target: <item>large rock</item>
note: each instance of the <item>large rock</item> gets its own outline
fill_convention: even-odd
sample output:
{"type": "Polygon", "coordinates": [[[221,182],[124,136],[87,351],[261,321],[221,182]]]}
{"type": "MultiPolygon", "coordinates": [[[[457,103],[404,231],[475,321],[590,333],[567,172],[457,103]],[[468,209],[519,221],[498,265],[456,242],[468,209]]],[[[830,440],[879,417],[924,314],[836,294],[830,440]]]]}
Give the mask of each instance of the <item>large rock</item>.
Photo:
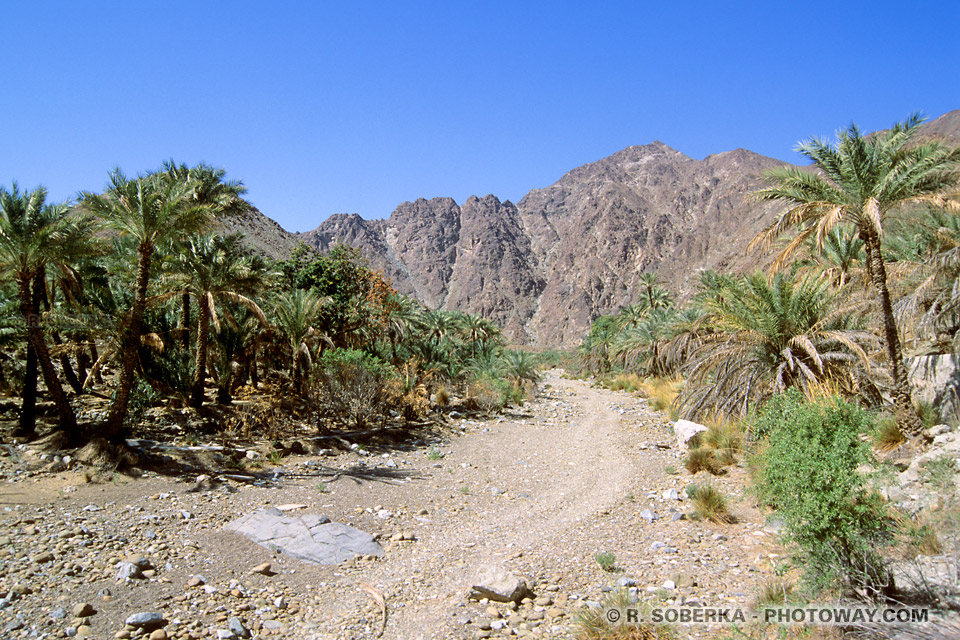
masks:
{"type": "Polygon", "coordinates": [[[707,431],[707,427],[701,424],[686,420],[680,419],[674,424],[674,432],[676,436],[678,448],[683,449],[688,448],[691,439],[698,434],[707,431]]]}
{"type": "Polygon", "coordinates": [[[277,550],[301,560],[319,564],[337,564],[361,555],[383,555],[383,548],[367,533],[345,524],[332,522],[324,516],[313,514],[306,514],[296,517],[287,515],[275,508],[266,508],[244,516],[225,525],[223,529],[242,534],[258,544],[272,550],[277,550]]]}
{"type": "Polygon", "coordinates": [[[486,598],[491,601],[502,602],[520,602],[526,597],[533,597],[533,593],[525,579],[496,567],[487,567],[481,571],[475,579],[471,589],[470,597],[475,600],[486,598]]]}
{"type": "Polygon", "coordinates": [[[941,354],[911,358],[907,362],[915,398],[934,407],[945,422],[960,417],[960,354],[941,354]]]}

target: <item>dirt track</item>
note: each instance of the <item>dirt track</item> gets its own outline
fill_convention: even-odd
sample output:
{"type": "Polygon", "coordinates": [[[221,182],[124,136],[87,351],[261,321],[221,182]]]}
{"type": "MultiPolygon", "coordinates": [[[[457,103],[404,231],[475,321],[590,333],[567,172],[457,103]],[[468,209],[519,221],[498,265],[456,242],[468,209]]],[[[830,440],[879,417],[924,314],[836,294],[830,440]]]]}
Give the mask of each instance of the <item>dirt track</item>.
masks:
{"type": "Polygon", "coordinates": [[[281,477],[270,486],[249,486],[226,481],[209,491],[187,492],[189,482],[156,475],[101,484],[83,484],[77,473],[44,474],[0,486],[1,536],[10,536],[0,592],[19,583],[35,583],[34,592],[0,613],[0,625],[20,619],[37,628],[54,634],[71,620],[49,621],[49,611],[78,602],[92,602],[100,611],[88,619],[91,636],[112,638],[132,612],[158,610],[174,623],[166,627],[171,637],[213,638],[232,615],[264,637],[317,638],[374,638],[381,624],[381,610],[360,584],[369,584],[385,597],[388,615],[384,638],[470,638],[503,632],[482,630],[491,620],[485,605],[466,600],[474,576],[490,565],[527,577],[537,594],[554,602],[499,611],[512,629],[536,637],[571,637],[575,613],[620,579],[633,579],[641,592],[651,592],[673,578],[678,588],[658,592],[662,600],[678,604],[694,600],[711,605],[749,604],[761,575],[772,571],[772,538],[762,533],[759,514],[740,501],[742,470],[714,482],[732,498],[739,524],[725,526],[671,519],[671,511],[687,511],[687,503],[663,498],[664,491],[683,488],[694,478],[666,473],[667,466],[682,467],[668,423],[636,397],[591,387],[550,373],[537,400],[503,418],[487,421],[453,420],[453,435],[433,446],[283,459],[281,477]],[[266,504],[303,504],[299,512],[318,512],[381,536],[385,558],[334,567],[314,566],[274,554],[220,528],[225,522],[266,504]],[[148,556],[158,573],[134,584],[116,583],[109,560],[130,553],[148,556]],[[615,554],[619,572],[605,573],[593,558],[603,550],[615,554]],[[334,479],[315,472],[317,468],[384,470],[380,473],[345,473],[334,479]],[[57,559],[44,565],[30,561],[37,549],[50,547],[57,559]],[[249,575],[249,568],[270,560],[276,576],[249,575]],[[65,528],[86,528],[81,548],[78,537],[58,538],[65,528]],[[185,585],[201,574],[210,593],[185,585]],[[391,536],[405,531],[416,541],[391,542],[391,536]],[[659,516],[652,524],[639,515],[648,507],[659,516]],[[284,607],[273,606],[278,596],[285,597],[284,607]],[[109,587],[109,601],[99,593],[109,587]]]}

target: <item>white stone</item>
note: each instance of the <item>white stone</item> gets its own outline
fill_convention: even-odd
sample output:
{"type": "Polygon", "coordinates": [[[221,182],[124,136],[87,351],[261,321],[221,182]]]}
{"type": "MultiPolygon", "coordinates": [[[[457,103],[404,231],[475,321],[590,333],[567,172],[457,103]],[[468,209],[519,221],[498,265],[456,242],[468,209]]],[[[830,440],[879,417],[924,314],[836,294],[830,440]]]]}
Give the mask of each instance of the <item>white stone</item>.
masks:
{"type": "Polygon", "coordinates": [[[687,449],[689,440],[699,433],[706,431],[707,427],[701,424],[686,420],[681,419],[676,422],[674,426],[674,431],[676,436],[678,449],[687,449]]]}

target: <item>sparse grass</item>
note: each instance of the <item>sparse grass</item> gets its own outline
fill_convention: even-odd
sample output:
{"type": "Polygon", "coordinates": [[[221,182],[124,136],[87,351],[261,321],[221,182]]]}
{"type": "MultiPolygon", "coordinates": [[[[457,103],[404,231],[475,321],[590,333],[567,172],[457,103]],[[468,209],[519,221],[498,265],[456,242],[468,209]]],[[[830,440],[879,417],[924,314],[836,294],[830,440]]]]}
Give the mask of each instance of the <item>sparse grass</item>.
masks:
{"type": "Polygon", "coordinates": [[[641,377],[634,373],[621,373],[610,379],[606,379],[601,383],[606,388],[617,391],[621,390],[633,393],[644,387],[645,383],[641,377]]]}
{"type": "Polygon", "coordinates": [[[704,469],[714,475],[721,475],[724,471],[723,466],[717,458],[714,450],[706,447],[697,447],[689,450],[684,461],[685,467],[689,473],[695,474],[704,469]]]}
{"type": "Polygon", "coordinates": [[[765,580],[760,586],[756,598],[755,606],[758,608],[784,605],[792,601],[794,597],[794,584],[780,577],[776,577],[765,580]]]}
{"type": "Polygon", "coordinates": [[[921,473],[922,478],[933,486],[940,495],[949,495],[955,492],[954,478],[958,471],[957,462],[954,458],[947,454],[943,454],[930,460],[924,467],[921,473]]]}
{"type": "Polygon", "coordinates": [[[282,463],[283,455],[283,450],[275,449],[271,450],[267,457],[269,462],[274,465],[279,465],[282,463]]]}
{"type": "Polygon", "coordinates": [[[440,386],[436,391],[434,395],[434,401],[437,406],[442,408],[448,406],[450,402],[450,397],[448,392],[444,386],[440,386]]]}
{"type": "Polygon", "coordinates": [[[623,624],[610,621],[607,616],[608,611],[616,610],[621,613],[620,620],[626,620],[626,610],[631,609],[638,609],[641,619],[650,619],[650,607],[644,603],[634,603],[628,590],[620,588],[606,595],[601,602],[599,607],[584,609],[577,614],[574,619],[577,640],[678,640],[679,636],[672,628],[666,625],[657,625],[649,623],[635,624],[623,624]]]}
{"type": "Polygon", "coordinates": [[[940,423],[940,417],[939,413],[932,403],[923,402],[915,399],[914,402],[914,406],[925,428],[930,428],[940,423]]]}
{"type": "Polygon", "coordinates": [[[675,466],[671,465],[668,465],[664,467],[664,471],[666,474],[673,475],[677,475],[678,471],[675,466]]]}
{"type": "Polygon", "coordinates": [[[654,410],[667,412],[670,419],[675,420],[679,417],[676,399],[684,385],[684,380],[679,377],[673,379],[649,378],[643,382],[639,389],[649,400],[650,407],[654,410]]]}
{"type": "Polygon", "coordinates": [[[735,464],[737,455],[745,452],[745,438],[742,427],[739,422],[726,420],[714,415],[709,417],[704,423],[708,430],[697,435],[701,446],[714,450],[716,461],[725,466],[735,464]]]}
{"type": "Polygon", "coordinates": [[[617,570],[616,559],[615,555],[611,552],[602,552],[595,554],[594,559],[604,572],[614,572],[617,570]]]}
{"type": "Polygon", "coordinates": [[[731,523],[735,520],[729,512],[726,499],[720,491],[711,485],[702,485],[696,487],[689,496],[694,509],[693,517],[723,524],[731,523]]]}
{"type": "Polygon", "coordinates": [[[872,437],[873,441],[875,447],[882,451],[890,451],[907,441],[892,416],[885,416],[879,420],[872,437]]]}
{"type": "Polygon", "coordinates": [[[444,453],[435,447],[431,447],[427,452],[428,459],[433,460],[439,460],[444,457],[444,453]]]}

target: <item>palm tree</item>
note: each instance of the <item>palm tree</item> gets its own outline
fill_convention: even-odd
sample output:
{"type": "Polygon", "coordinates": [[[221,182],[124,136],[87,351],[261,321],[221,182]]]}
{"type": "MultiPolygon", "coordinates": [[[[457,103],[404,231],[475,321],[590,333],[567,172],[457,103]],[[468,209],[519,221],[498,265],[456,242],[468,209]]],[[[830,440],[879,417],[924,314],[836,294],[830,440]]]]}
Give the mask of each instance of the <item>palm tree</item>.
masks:
{"type": "Polygon", "coordinates": [[[150,174],[129,179],[117,168],[111,175],[107,190],[102,194],[82,193],[82,205],[86,210],[100,217],[106,226],[124,236],[129,236],[137,245],[137,264],[133,306],[124,321],[121,355],[121,368],[114,401],[104,427],[103,435],[109,439],[118,437],[122,430],[130,396],[135,380],[135,370],[140,343],[143,317],[146,306],[152,259],[156,248],[162,244],[198,231],[210,222],[212,214],[211,206],[194,201],[194,182],[178,180],[168,180],[157,174],[150,174]]]}
{"type": "Polygon", "coordinates": [[[202,405],[204,397],[204,385],[207,375],[207,357],[211,322],[219,331],[219,320],[216,308],[216,300],[223,300],[242,305],[251,311],[265,325],[266,319],[258,304],[245,295],[255,292],[264,282],[262,266],[245,256],[239,235],[235,234],[225,238],[210,234],[189,237],[172,260],[172,284],[178,288],[175,294],[195,297],[198,305],[198,327],[196,341],[196,359],[191,394],[191,406],[198,408],[202,405]]]}
{"type": "Polygon", "coordinates": [[[329,301],[329,297],[322,297],[308,290],[294,289],[287,292],[279,298],[273,310],[274,322],[278,329],[286,338],[291,351],[291,376],[297,394],[303,394],[303,373],[311,362],[310,347],[311,338],[319,334],[316,326],[320,320],[325,307],[329,301]]]}
{"type": "Polygon", "coordinates": [[[799,280],[792,271],[775,274],[772,280],[759,273],[742,279],[721,278],[701,300],[707,314],[700,320],[710,328],[699,333],[700,343],[682,369],[688,376],[681,403],[692,416],[714,410],[724,414],[746,414],[750,406],[763,402],[772,395],[793,387],[805,391],[829,381],[852,387],[859,381],[859,370],[870,367],[865,347],[874,337],[858,327],[851,310],[843,307],[838,293],[832,292],[826,279],[809,275],[799,280]]]}
{"type": "Polygon", "coordinates": [[[910,282],[911,293],[898,301],[895,309],[899,318],[914,316],[915,339],[927,339],[938,353],[946,353],[960,349],[960,217],[934,211],[908,223],[898,236],[895,250],[915,267],[921,278],[910,282]]]}
{"type": "Polygon", "coordinates": [[[397,350],[397,346],[409,337],[417,328],[422,312],[421,308],[415,300],[401,294],[391,294],[383,306],[382,320],[383,324],[383,332],[390,344],[392,360],[395,367],[401,363],[397,350]]]}
{"type": "Polygon", "coordinates": [[[494,323],[478,314],[465,314],[462,319],[462,323],[460,327],[461,334],[465,340],[470,345],[472,357],[476,357],[478,345],[481,351],[485,351],[490,345],[499,342],[501,331],[494,323]]]}
{"type": "Polygon", "coordinates": [[[27,377],[24,381],[24,392],[18,428],[20,434],[28,436],[35,433],[35,404],[37,366],[42,374],[49,393],[56,406],[60,427],[68,436],[73,437],[77,428],[76,418],[54,368],[41,323],[40,304],[47,266],[79,254],[86,239],[87,227],[63,205],[45,205],[47,191],[42,187],[29,191],[20,191],[15,182],[10,191],[0,186],[0,275],[16,282],[19,307],[28,335],[27,377]]]}
{"type": "MultiPolygon", "coordinates": [[[[163,163],[160,174],[165,179],[171,182],[193,183],[192,198],[195,204],[211,208],[216,215],[234,216],[242,212],[247,205],[241,196],[248,191],[241,181],[226,179],[226,171],[201,163],[194,167],[183,164],[177,164],[171,159],[163,163]]],[[[191,311],[190,306],[190,294],[184,293],[181,302],[180,337],[182,344],[186,345],[188,341],[191,311]]]]}
{"type": "Polygon", "coordinates": [[[851,275],[859,263],[864,264],[864,241],[857,236],[855,231],[836,226],[825,236],[822,246],[817,248],[815,240],[811,238],[812,250],[815,255],[814,259],[833,279],[835,285],[842,288],[847,284],[851,275]]]}
{"type": "Polygon", "coordinates": [[[955,206],[948,197],[960,181],[956,166],[960,158],[960,148],[950,148],[937,141],[913,142],[918,127],[924,120],[915,114],[889,130],[866,136],[854,125],[838,133],[836,144],[818,138],[799,143],[798,151],[811,160],[816,168],[816,172],[786,167],[770,171],[767,175],[774,185],[754,193],[759,200],[789,203],[788,211],[751,241],[750,248],[769,246],[773,240],[792,229],[800,229],[775,260],[774,269],[783,266],[799,248],[812,238],[820,249],[832,228],[840,224],[850,224],[864,242],[871,277],[878,294],[879,311],[883,324],[883,338],[892,371],[897,419],[904,433],[914,437],[922,433],[922,424],[911,402],[908,374],[902,358],[901,343],[889,291],[881,244],[886,219],[904,210],[905,205],[926,204],[938,207],[955,206]]]}

